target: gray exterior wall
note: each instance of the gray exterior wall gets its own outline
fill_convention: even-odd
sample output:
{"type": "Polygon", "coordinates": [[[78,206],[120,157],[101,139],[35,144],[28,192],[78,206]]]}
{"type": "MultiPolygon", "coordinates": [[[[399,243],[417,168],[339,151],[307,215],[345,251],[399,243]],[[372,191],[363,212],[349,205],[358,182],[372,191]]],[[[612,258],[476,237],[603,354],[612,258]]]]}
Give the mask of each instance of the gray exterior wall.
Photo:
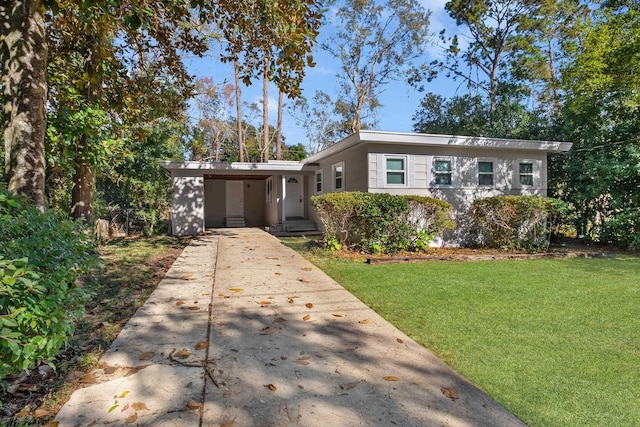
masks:
{"type": "Polygon", "coordinates": [[[205,208],[205,226],[208,228],[225,227],[226,205],[226,181],[221,179],[205,179],[204,182],[205,208]]]}
{"type": "Polygon", "coordinates": [[[247,227],[261,227],[266,224],[265,213],[265,194],[266,188],[264,179],[254,180],[244,180],[244,214],[247,227]]]}

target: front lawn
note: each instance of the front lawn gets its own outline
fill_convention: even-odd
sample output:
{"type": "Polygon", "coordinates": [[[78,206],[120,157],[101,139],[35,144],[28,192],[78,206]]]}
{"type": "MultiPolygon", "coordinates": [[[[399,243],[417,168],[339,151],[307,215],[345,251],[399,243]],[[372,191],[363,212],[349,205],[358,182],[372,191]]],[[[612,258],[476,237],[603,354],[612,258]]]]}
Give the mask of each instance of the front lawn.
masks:
{"type": "Polygon", "coordinates": [[[367,265],[358,260],[352,261],[337,258],[326,253],[303,250],[303,254],[338,282],[418,342],[424,345],[529,425],[538,426],[617,425],[621,426],[640,425],[640,258],[624,255],[611,259],[551,259],[462,262],[430,262],[402,264],[367,265]]]}

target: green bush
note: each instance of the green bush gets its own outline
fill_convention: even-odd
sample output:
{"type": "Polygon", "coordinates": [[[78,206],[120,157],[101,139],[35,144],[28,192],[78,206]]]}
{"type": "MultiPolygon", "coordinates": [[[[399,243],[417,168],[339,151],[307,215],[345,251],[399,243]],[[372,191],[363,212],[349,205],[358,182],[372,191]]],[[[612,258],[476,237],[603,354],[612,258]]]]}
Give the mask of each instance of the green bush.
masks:
{"type": "Polygon", "coordinates": [[[544,197],[532,196],[500,196],[476,200],[472,203],[471,212],[480,245],[508,250],[514,249],[532,251],[544,249],[548,246],[550,231],[555,223],[566,210],[566,205],[561,200],[544,197]]]}
{"type": "Polygon", "coordinates": [[[338,249],[357,242],[360,249],[370,253],[395,253],[402,250],[418,251],[427,249],[435,234],[441,235],[445,230],[455,228],[455,223],[451,218],[453,209],[449,203],[436,199],[417,196],[400,196],[383,193],[340,192],[311,197],[324,229],[324,242],[327,247],[338,249]]]}
{"type": "Polygon", "coordinates": [[[22,371],[44,361],[49,363],[73,332],[72,319],[81,312],[86,295],[76,284],[78,277],[92,266],[97,258],[90,242],[81,228],[74,222],[63,219],[51,212],[42,213],[24,200],[0,188],[0,286],[0,379],[7,375],[22,371]]]}
{"type": "Polygon", "coordinates": [[[399,251],[409,249],[411,241],[412,231],[407,220],[410,210],[409,204],[402,196],[396,196],[385,193],[362,193],[361,202],[356,209],[355,221],[356,229],[361,238],[362,249],[369,253],[395,253],[399,251]]]}
{"type": "Polygon", "coordinates": [[[437,235],[442,236],[448,230],[452,230],[456,228],[456,224],[453,218],[454,214],[452,205],[445,201],[430,197],[405,195],[404,198],[408,202],[410,209],[408,220],[411,228],[422,235],[427,234],[433,236],[437,235]]]}
{"type": "Polygon", "coordinates": [[[634,250],[640,249],[640,208],[635,210],[620,212],[615,214],[608,218],[602,225],[602,229],[600,235],[601,240],[608,243],[613,243],[634,250]]]}
{"type": "Polygon", "coordinates": [[[312,196],[311,200],[315,207],[323,227],[323,236],[325,244],[335,249],[346,247],[355,235],[355,224],[353,220],[356,214],[357,206],[361,203],[362,193],[354,192],[337,192],[316,196],[312,196]]]}

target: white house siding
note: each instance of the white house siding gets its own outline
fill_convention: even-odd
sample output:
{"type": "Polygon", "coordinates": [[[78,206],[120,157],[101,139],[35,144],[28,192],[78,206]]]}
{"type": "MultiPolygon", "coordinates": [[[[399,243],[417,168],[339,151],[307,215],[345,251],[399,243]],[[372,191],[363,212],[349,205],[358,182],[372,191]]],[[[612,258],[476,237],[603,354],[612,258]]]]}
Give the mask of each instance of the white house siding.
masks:
{"type": "Polygon", "coordinates": [[[175,171],[172,175],[173,196],[172,209],[172,234],[178,236],[199,234],[204,232],[205,223],[204,212],[204,178],[201,176],[190,176],[181,171],[175,171]]]}
{"type": "Polygon", "coordinates": [[[468,244],[469,218],[467,212],[474,200],[488,197],[506,195],[530,195],[547,196],[547,171],[546,152],[516,152],[505,150],[443,149],[439,147],[430,147],[428,153],[417,147],[404,147],[400,153],[395,146],[395,151],[385,151],[385,147],[375,146],[375,152],[368,153],[369,177],[369,192],[434,197],[452,203],[458,228],[444,237],[447,244],[452,246],[468,244]],[[406,177],[404,186],[386,184],[386,160],[388,156],[406,158],[406,177]],[[433,168],[433,161],[439,158],[452,160],[452,186],[436,186],[433,168]],[[494,185],[490,187],[478,186],[478,161],[491,161],[494,165],[494,185]],[[519,184],[519,162],[529,162],[533,164],[533,186],[523,186],[519,184]]]}

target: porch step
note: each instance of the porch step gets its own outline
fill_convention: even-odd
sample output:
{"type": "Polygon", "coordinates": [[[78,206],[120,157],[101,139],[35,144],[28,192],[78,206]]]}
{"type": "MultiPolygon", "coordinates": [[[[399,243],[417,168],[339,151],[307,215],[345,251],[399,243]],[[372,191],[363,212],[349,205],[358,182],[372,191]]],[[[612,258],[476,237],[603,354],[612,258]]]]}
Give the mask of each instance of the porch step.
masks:
{"type": "Polygon", "coordinates": [[[225,218],[226,222],[226,227],[229,228],[239,228],[244,227],[246,226],[245,219],[244,217],[240,216],[230,216],[225,218]]]}
{"type": "Polygon", "coordinates": [[[286,232],[297,232],[316,231],[318,230],[317,226],[315,222],[310,220],[287,220],[289,221],[284,221],[283,226],[283,230],[286,232]]]}

